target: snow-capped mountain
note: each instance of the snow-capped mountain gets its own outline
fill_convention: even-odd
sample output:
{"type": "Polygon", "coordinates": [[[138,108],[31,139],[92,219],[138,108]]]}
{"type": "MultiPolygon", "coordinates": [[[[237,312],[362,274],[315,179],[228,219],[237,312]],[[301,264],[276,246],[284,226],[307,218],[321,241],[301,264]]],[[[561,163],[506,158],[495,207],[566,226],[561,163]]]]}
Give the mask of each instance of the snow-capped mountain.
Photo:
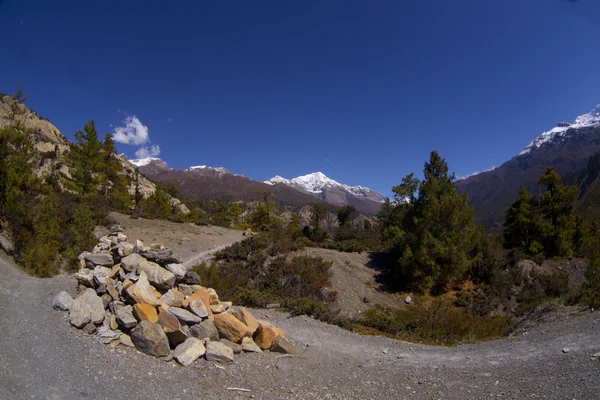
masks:
{"type": "Polygon", "coordinates": [[[533,149],[540,148],[543,144],[563,140],[571,134],[577,133],[579,129],[589,127],[600,124],[600,103],[591,112],[581,115],[576,118],[574,123],[562,122],[552,129],[543,133],[528,144],[522,152],[518,154],[521,156],[530,153],[533,149]]]}
{"type": "Polygon", "coordinates": [[[320,171],[291,179],[287,179],[280,176],[276,176],[264,182],[270,185],[283,184],[314,195],[332,204],[339,205],[351,204],[348,195],[366,199],[374,202],[381,203],[386,199],[381,195],[366,187],[360,186],[351,186],[340,183],[328,177],[320,171]]]}
{"type": "Polygon", "coordinates": [[[505,216],[504,212],[514,199],[520,186],[524,186],[534,195],[539,194],[541,189],[537,182],[547,167],[553,166],[557,172],[564,177],[578,170],[586,165],[589,159],[600,151],[600,104],[590,112],[577,117],[573,123],[563,122],[556,127],[543,133],[530,142],[524,150],[514,157],[495,169],[477,174],[458,181],[456,185],[460,193],[468,193],[470,203],[474,205],[478,216],[488,227],[497,226],[502,222],[505,216]]]}
{"type": "Polygon", "coordinates": [[[153,162],[163,162],[160,158],[152,157],[148,157],[144,158],[127,160],[136,167],[140,167],[145,166],[153,162]]]}

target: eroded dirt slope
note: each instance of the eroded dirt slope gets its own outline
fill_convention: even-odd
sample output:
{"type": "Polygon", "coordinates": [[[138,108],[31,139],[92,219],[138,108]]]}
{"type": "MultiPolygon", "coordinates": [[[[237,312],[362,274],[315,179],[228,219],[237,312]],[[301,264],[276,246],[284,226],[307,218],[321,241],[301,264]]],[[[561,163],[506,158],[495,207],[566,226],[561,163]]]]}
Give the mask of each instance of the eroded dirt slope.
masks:
{"type": "Polygon", "coordinates": [[[198,226],[192,223],[178,223],[161,220],[154,220],[141,218],[133,219],[128,215],[112,212],[108,217],[113,221],[123,227],[130,243],[135,243],[136,239],[142,240],[147,246],[153,243],[159,243],[171,249],[176,257],[187,264],[191,264],[195,261],[199,262],[204,259],[203,255],[207,255],[216,250],[221,249],[235,242],[243,239],[243,232],[214,226],[198,226]]]}

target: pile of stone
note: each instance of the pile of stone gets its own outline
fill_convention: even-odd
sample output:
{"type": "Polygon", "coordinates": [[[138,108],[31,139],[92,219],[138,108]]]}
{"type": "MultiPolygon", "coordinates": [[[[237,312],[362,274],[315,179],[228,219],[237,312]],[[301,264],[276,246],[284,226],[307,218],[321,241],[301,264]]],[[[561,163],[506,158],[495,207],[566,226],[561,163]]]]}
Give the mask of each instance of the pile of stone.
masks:
{"type": "Polygon", "coordinates": [[[101,238],[92,252],[84,252],[79,256],[80,270],[75,274],[78,284],[75,300],[66,292],[59,293],[53,300],[53,308],[69,312],[69,320],[72,325],[96,337],[100,343],[133,347],[144,353],[169,360],[173,358],[186,367],[202,356],[210,361],[232,362],[235,354],[267,350],[297,355],[297,348],[285,336],[282,330],[265,321],[258,320],[246,309],[234,309],[231,302],[221,301],[214,289],[202,287],[198,274],[185,268],[173,255],[171,250],[159,245],[146,246],[139,240],[132,245],[120,228],[114,228],[113,232],[101,238]]]}

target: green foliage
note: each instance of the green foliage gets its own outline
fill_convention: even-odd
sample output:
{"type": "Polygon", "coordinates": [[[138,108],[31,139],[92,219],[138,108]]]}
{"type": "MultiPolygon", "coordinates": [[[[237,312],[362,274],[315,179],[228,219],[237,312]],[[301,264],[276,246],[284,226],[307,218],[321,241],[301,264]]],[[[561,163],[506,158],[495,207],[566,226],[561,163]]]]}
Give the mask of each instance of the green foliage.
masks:
{"type": "Polygon", "coordinates": [[[340,207],[337,211],[337,216],[338,222],[340,226],[343,226],[351,222],[356,216],[356,209],[354,206],[350,205],[346,205],[342,207],[340,207]]]}
{"type": "Polygon", "coordinates": [[[98,194],[98,189],[101,184],[101,180],[100,173],[105,171],[103,154],[101,152],[103,145],[98,136],[94,121],[89,121],[85,126],[83,132],[78,130],[75,134],[76,142],[69,153],[68,160],[71,167],[71,173],[72,179],[70,188],[76,192],[80,198],[87,200],[93,200],[98,194]]]}
{"type": "Polygon", "coordinates": [[[330,275],[329,269],[332,263],[317,257],[301,256],[289,257],[278,255],[292,250],[295,245],[291,238],[285,238],[285,228],[281,228],[279,232],[262,233],[232,245],[216,254],[215,262],[210,265],[203,264],[195,267],[205,284],[216,289],[223,298],[229,298],[247,306],[264,306],[268,303],[279,302],[285,307],[296,312],[310,310],[312,314],[324,315],[327,308],[317,304],[320,290],[327,285],[330,275]],[[309,302],[305,299],[313,299],[315,303],[309,302]]]}
{"type": "Polygon", "coordinates": [[[277,225],[281,224],[281,220],[276,217],[273,212],[275,209],[275,205],[272,203],[264,202],[259,204],[258,204],[255,210],[248,214],[246,220],[254,230],[261,231],[267,231],[273,228],[277,225]]]}
{"type": "Polygon", "coordinates": [[[157,185],[154,193],[146,198],[139,201],[137,211],[138,215],[146,218],[163,219],[167,219],[177,213],[172,209],[169,196],[165,190],[161,185],[157,185]]]}
{"type": "Polygon", "coordinates": [[[423,289],[437,286],[442,288],[449,280],[463,278],[480,257],[477,245],[482,229],[475,224],[473,208],[467,204],[467,195],[459,195],[454,185],[454,175],[449,175],[447,162],[434,150],[424,168],[424,181],[419,181],[411,174],[405,177],[402,183],[392,189],[395,194],[395,201],[385,203],[379,216],[384,226],[384,240],[393,245],[393,252],[397,260],[397,274],[413,287],[423,289]]]}
{"type": "Polygon", "coordinates": [[[51,276],[55,274],[60,264],[60,260],[59,253],[62,242],[62,232],[60,224],[59,207],[59,197],[56,193],[52,192],[44,197],[36,207],[33,217],[33,224],[32,228],[35,233],[30,239],[28,248],[25,254],[25,265],[28,270],[34,273],[38,276],[51,276]]]}
{"type": "Polygon", "coordinates": [[[600,309],[600,251],[596,250],[589,260],[586,272],[586,277],[587,281],[582,290],[581,302],[591,308],[600,309]]]}
{"type": "Polygon", "coordinates": [[[95,244],[95,239],[92,234],[93,230],[96,225],[96,220],[93,212],[89,206],[85,205],[80,205],[75,211],[72,216],[72,222],[70,225],[70,232],[72,243],[73,243],[71,247],[72,251],[71,254],[76,256],[83,251],[91,249],[95,244]]]}
{"type": "Polygon", "coordinates": [[[486,339],[501,337],[509,325],[507,320],[502,317],[484,317],[472,314],[463,308],[454,306],[451,301],[443,298],[437,298],[430,302],[417,302],[406,309],[393,310],[381,307],[376,307],[366,311],[358,322],[360,325],[368,326],[403,339],[420,341],[424,340],[438,344],[452,344],[470,342],[486,339]]]}
{"type": "Polygon", "coordinates": [[[545,186],[546,190],[538,201],[534,201],[525,188],[521,188],[514,203],[507,209],[504,227],[504,244],[507,249],[518,249],[531,256],[538,257],[570,257],[583,255],[589,242],[596,233],[596,228],[585,222],[582,216],[578,214],[575,206],[579,188],[575,186],[567,186],[561,183],[561,177],[551,166],[540,178],[538,183],[545,186]]]}

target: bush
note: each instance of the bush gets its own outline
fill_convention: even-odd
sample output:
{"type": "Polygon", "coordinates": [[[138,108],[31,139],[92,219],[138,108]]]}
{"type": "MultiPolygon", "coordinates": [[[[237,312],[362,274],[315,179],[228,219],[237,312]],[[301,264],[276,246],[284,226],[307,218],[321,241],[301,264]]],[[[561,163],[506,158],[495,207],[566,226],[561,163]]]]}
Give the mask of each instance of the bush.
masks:
{"type": "Polygon", "coordinates": [[[452,344],[501,337],[509,325],[508,320],[503,317],[487,317],[470,314],[466,309],[453,306],[449,299],[437,298],[430,302],[416,302],[405,310],[393,310],[377,307],[367,311],[357,323],[371,327],[404,339],[413,340],[424,340],[439,344],[452,344]]]}

